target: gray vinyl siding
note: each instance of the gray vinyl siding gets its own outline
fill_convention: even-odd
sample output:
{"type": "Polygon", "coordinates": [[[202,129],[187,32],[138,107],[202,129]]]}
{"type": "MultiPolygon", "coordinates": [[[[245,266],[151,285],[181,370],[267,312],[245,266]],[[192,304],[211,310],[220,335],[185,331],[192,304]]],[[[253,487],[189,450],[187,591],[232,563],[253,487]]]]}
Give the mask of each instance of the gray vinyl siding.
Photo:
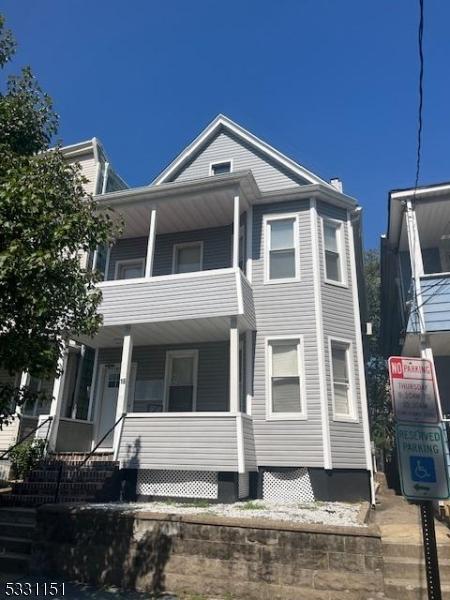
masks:
{"type": "Polygon", "coordinates": [[[253,212],[253,273],[252,284],[257,323],[255,354],[254,395],[252,410],[253,424],[258,466],[302,466],[319,467],[323,466],[323,455],[319,385],[317,365],[317,353],[313,274],[310,213],[308,200],[255,206],[253,212]],[[306,392],[307,420],[266,420],[266,381],[265,338],[280,335],[292,336],[303,335],[306,392]],[[297,212],[299,222],[300,260],[301,282],[264,284],[264,244],[263,215],[297,212]]]}
{"type": "Polygon", "coordinates": [[[125,417],[118,456],[124,468],[219,471],[238,471],[237,450],[236,417],[230,416],[199,416],[179,417],[162,415],[155,417],[125,417]]]}
{"type": "Polygon", "coordinates": [[[212,272],[208,275],[200,274],[196,276],[179,277],[168,280],[144,280],[133,283],[109,285],[102,287],[103,298],[100,309],[103,316],[103,326],[143,323],[235,315],[239,314],[238,295],[235,272],[230,270],[230,272],[212,272]]]}
{"type": "Polygon", "coordinates": [[[185,181],[208,177],[210,162],[219,162],[233,159],[233,171],[251,170],[261,191],[280,190],[308,183],[300,177],[296,177],[284,170],[280,165],[275,163],[228,132],[221,131],[177,173],[172,177],[170,181],[185,181]]]}
{"type": "MultiPolygon", "coordinates": [[[[166,352],[170,350],[195,349],[199,350],[198,365],[197,398],[197,411],[228,411],[229,403],[229,342],[220,342],[159,346],[138,346],[133,348],[132,361],[137,364],[136,381],[163,380],[165,375],[166,352]]],[[[121,348],[102,348],[99,352],[98,360],[100,364],[120,363],[121,357],[121,348]]]]}
{"type": "MultiPolygon", "coordinates": [[[[203,270],[219,269],[231,267],[232,235],[232,226],[209,228],[198,230],[156,235],[153,270],[153,276],[170,275],[172,271],[173,249],[175,244],[203,241],[203,270]]],[[[144,265],[146,260],[148,237],[119,239],[111,249],[107,280],[115,279],[116,262],[120,260],[144,259],[144,265]]]]}
{"type": "Polygon", "coordinates": [[[243,435],[244,449],[245,471],[253,471],[257,469],[256,452],[252,418],[244,415],[242,421],[243,419],[243,435]]]}
{"type": "Polygon", "coordinates": [[[240,272],[242,290],[243,302],[243,306],[244,314],[249,325],[250,329],[256,329],[256,319],[254,303],[252,286],[244,275],[240,272]]]}
{"type": "Polygon", "coordinates": [[[330,429],[330,437],[333,468],[366,468],[366,461],[361,406],[361,396],[356,345],[355,319],[354,312],[356,308],[353,303],[353,287],[354,283],[351,278],[350,251],[347,225],[346,223],[347,215],[345,211],[321,202],[317,205],[319,217],[327,217],[342,221],[345,241],[345,266],[347,277],[347,287],[338,286],[324,282],[325,270],[323,252],[323,242],[321,218],[318,219],[319,256],[321,267],[321,288],[323,319],[325,362],[330,429]],[[329,349],[329,337],[336,337],[351,341],[354,382],[356,393],[358,422],[339,422],[333,420],[332,391],[332,382],[329,349]]]}

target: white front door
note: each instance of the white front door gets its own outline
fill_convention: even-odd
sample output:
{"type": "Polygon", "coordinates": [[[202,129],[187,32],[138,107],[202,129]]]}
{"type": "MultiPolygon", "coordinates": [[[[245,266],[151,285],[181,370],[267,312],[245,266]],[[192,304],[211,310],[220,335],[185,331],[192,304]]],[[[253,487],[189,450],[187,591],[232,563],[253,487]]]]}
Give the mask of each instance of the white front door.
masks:
{"type": "MultiPolygon", "coordinates": [[[[120,364],[113,365],[105,365],[102,379],[100,408],[98,420],[97,434],[96,438],[98,442],[113,426],[116,420],[118,393],[120,378],[120,364]]],[[[129,392],[129,404],[132,403],[134,386],[136,371],[136,365],[132,363],[130,378],[131,378],[129,392]]],[[[111,431],[103,441],[100,446],[101,449],[109,449],[113,448],[114,431],[111,431]]]]}

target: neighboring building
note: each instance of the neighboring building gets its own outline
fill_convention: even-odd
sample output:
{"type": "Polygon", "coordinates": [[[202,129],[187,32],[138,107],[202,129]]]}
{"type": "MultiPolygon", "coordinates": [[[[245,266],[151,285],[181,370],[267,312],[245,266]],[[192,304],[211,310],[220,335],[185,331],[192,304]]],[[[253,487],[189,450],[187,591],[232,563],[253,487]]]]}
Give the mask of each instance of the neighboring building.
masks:
{"type": "Polygon", "coordinates": [[[372,465],[366,399],[358,285],[362,278],[361,211],[354,200],[342,193],[340,182],[327,183],[227,118],[218,116],[149,186],[111,191],[108,182],[100,184],[103,169],[97,162],[95,186],[99,208],[113,207],[126,223],[121,237],[112,248],[96,251],[92,265],[103,274],[102,327],[93,339],[81,338],[69,344],[64,360],[64,374],[53,386],[55,398],[47,412],[55,416],[49,436],[51,447],[60,452],[88,452],[101,441],[99,450],[112,452],[120,462],[124,477],[139,496],[178,496],[228,500],[250,496],[294,500],[371,498],[372,465]]]}
{"type": "Polygon", "coordinates": [[[383,351],[386,356],[393,355],[420,356],[434,360],[443,414],[450,415],[450,183],[442,183],[414,189],[395,190],[389,193],[388,231],[381,241],[381,339],[383,351]]]}

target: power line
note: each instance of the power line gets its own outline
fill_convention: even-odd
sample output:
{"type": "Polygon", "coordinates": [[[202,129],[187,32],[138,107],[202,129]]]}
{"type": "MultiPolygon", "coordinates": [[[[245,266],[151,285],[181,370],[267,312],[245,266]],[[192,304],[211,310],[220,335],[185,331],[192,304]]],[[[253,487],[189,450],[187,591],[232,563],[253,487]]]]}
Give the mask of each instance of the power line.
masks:
{"type": "Polygon", "coordinates": [[[423,116],[422,118],[423,108],[423,88],[424,66],[423,41],[424,21],[424,0],[419,0],[420,14],[418,34],[419,64],[419,97],[418,120],[417,143],[416,175],[415,180],[415,193],[417,190],[420,174],[421,158],[422,136],[423,116]]]}

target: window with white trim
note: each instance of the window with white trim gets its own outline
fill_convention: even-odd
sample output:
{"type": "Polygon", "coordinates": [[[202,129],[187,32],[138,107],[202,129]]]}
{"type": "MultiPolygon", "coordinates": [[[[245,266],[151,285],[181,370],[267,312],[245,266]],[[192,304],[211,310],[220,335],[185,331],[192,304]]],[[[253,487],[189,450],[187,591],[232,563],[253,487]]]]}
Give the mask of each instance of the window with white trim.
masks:
{"type": "Polygon", "coordinates": [[[325,260],[325,277],[328,282],[345,284],[343,256],[343,239],[342,222],[323,219],[323,240],[325,260]]]}
{"type": "Polygon", "coordinates": [[[115,279],[128,279],[139,278],[144,276],[144,259],[138,259],[134,260],[130,259],[131,260],[120,260],[116,262],[115,271],[115,279]]]}
{"type": "Polygon", "coordinates": [[[299,418],[304,416],[304,404],[305,406],[302,365],[301,342],[300,338],[290,338],[288,339],[269,339],[267,345],[267,352],[269,411],[269,418],[299,418]]]}
{"type": "Polygon", "coordinates": [[[198,350],[183,350],[181,351],[168,351],[166,357],[166,398],[165,407],[167,412],[193,412],[196,408],[197,373],[198,367],[198,350]]]}
{"type": "Polygon", "coordinates": [[[223,161],[219,162],[213,163],[210,166],[210,175],[220,175],[224,174],[229,173],[232,171],[232,166],[231,161],[223,161]]]}
{"type": "Polygon", "coordinates": [[[202,242],[191,242],[193,243],[177,244],[174,245],[173,264],[173,273],[175,274],[193,272],[202,270],[203,252],[203,246],[202,242]]]}
{"type": "Polygon", "coordinates": [[[335,419],[354,419],[355,415],[353,393],[351,361],[351,344],[347,342],[332,339],[330,342],[331,368],[333,393],[333,412],[335,419]]]}
{"type": "Polygon", "coordinates": [[[266,282],[282,282],[295,280],[299,280],[299,260],[298,219],[297,215],[265,217],[265,278],[266,282]]]}

